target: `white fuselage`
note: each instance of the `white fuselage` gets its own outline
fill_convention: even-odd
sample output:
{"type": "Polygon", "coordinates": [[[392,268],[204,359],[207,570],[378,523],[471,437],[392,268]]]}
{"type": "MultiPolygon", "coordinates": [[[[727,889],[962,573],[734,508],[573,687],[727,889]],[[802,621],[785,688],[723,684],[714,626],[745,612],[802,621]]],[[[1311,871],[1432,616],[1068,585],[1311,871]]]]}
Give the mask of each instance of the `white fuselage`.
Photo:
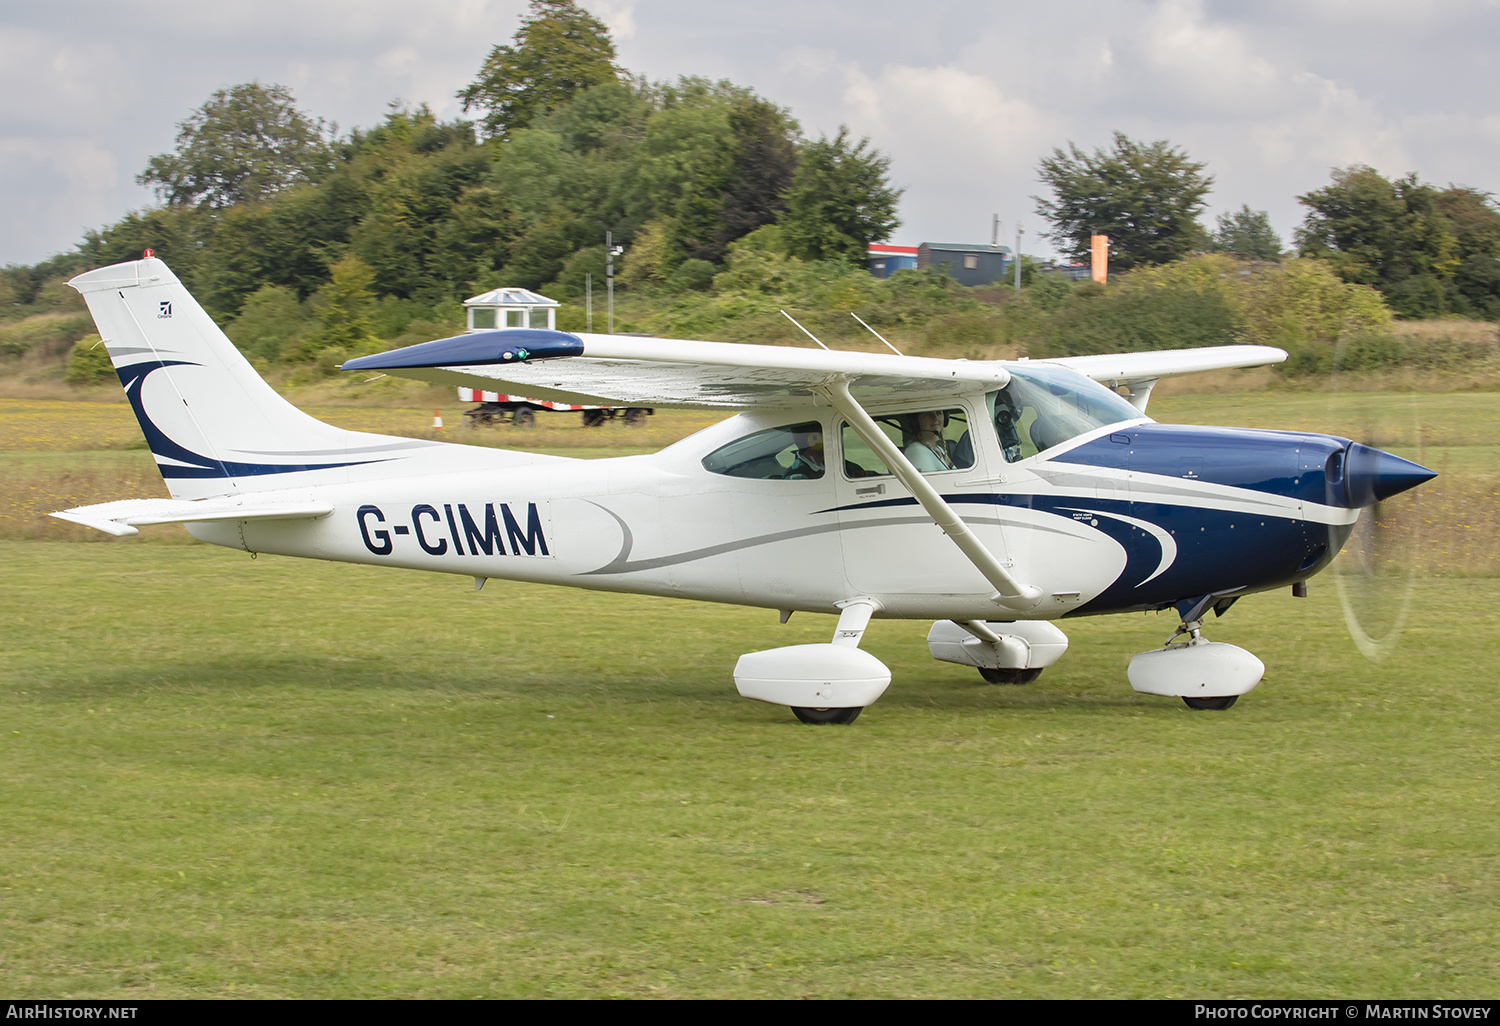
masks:
{"type": "MultiPolygon", "coordinates": [[[[833,612],[837,604],[854,596],[874,598],[884,618],[999,619],[993,588],[890,476],[855,478],[837,472],[837,454],[822,479],[758,481],[709,473],[702,457],[735,437],[790,419],[787,413],[740,414],[653,455],[504,467],[484,464],[513,454],[479,448],[442,446],[441,463],[473,463],[466,469],[257,493],[261,502],[316,498],[335,507],[324,519],[189,525],[205,541],[251,551],[786,609],[833,612]]],[[[973,467],[928,475],[987,546],[1043,596],[1022,618],[1051,620],[1081,610],[1122,577],[1131,555],[1109,529],[1135,531],[1149,551],[1141,585],[1164,574],[1180,553],[1171,531],[1132,513],[1159,483],[1121,468],[1069,465],[1066,450],[1006,464],[993,437],[979,432],[973,467]]],[[[1311,516],[1326,523],[1353,520],[1349,510],[1309,509],[1293,498],[1199,482],[1167,480],[1173,508],[1239,512],[1240,541],[1255,523],[1271,522],[1281,533],[1311,516]]],[[[1128,423],[1078,437],[1076,445],[1132,428],[1128,423]]],[[[830,448],[838,443],[837,417],[823,411],[830,448]]],[[[970,420],[982,424],[983,396],[975,396],[970,420]]]]}

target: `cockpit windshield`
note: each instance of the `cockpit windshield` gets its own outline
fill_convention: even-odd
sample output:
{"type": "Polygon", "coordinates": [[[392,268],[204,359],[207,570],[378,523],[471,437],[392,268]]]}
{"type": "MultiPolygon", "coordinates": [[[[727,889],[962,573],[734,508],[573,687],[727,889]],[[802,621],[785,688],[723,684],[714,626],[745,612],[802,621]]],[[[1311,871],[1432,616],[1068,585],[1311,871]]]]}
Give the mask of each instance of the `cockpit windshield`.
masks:
{"type": "Polygon", "coordinates": [[[1063,367],[1041,364],[1030,364],[1022,368],[1011,367],[1011,380],[1007,387],[987,395],[989,412],[995,424],[1006,462],[1016,462],[1102,426],[1142,418],[1142,414],[1121,396],[1089,378],[1063,367]]]}

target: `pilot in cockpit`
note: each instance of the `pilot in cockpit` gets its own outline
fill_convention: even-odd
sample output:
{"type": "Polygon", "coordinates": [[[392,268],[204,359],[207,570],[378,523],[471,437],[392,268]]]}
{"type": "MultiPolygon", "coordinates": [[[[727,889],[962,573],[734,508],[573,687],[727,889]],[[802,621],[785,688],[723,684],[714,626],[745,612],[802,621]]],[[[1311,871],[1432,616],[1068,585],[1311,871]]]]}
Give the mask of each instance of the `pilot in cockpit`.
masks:
{"type": "Polygon", "coordinates": [[[822,430],[803,431],[794,429],[793,435],[794,443],[797,447],[790,465],[784,475],[784,479],[817,479],[823,477],[826,457],[822,430]]]}
{"type": "Polygon", "coordinates": [[[942,433],[948,421],[947,413],[941,410],[921,411],[907,418],[906,434],[909,440],[903,451],[907,458],[919,472],[926,473],[955,468],[956,464],[942,433]]]}

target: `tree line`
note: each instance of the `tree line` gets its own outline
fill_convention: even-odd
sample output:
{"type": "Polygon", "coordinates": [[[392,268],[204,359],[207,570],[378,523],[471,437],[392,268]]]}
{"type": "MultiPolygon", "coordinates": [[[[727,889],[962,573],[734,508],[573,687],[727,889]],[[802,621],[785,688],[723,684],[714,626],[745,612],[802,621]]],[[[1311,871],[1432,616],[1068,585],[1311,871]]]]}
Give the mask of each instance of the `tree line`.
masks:
{"type": "MultiPolygon", "coordinates": [[[[1110,147],[1088,151],[1070,143],[1040,160],[1037,205],[1061,250],[1082,260],[1094,233],[1110,236],[1112,271],[1125,272],[1108,293],[1047,278],[1023,260],[1023,294],[961,291],[938,272],[903,272],[881,284],[863,272],[869,242],[886,240],[898,224],[888,158],[843,128],[832,138],[806,139],[791,113],[741,86],[692,78],[653,84],[620,69],[607,27],[570,0],[534,0],[511,42],[494,47],[473,81],[459,92],[465,116],[442,122],[425,106],[393,106],[379,125],[346,133],[302,110],[285,87],[248,83],[217,92],[180,124],[174,151],[153,157],[138,177],[162,202],[87,235],[73,252],[0,274],[0,320],[77,304],[61,282],[77,270],[135,258],[148,246],[167,261],[244,349],[263,359],[332,364],[351,353],[422,340],[455,330],[462,298],[502,283],[538,289],[566,302],[582,295],[586,276],[603,279],[606,231],[627,248],[617,272],[627,295],[658,298],[643,328],[708,337],[742,337],[739,321],[774,339],[780,305],[838,313],[824,327],[838,336],[851,308],[872,323],[918,329],[976,356],[997,340],[1037,354],[1200,344],[1275,334],[1252,309],[1301,309],[1285,297],[1311,290],[1326,307],[1362,311],[1355,321],[1366,334],[1384,323],[1365,296],[1396,315],[1500,317],[1500,216],[1490,195],[1458,185],[1439,190],[1410,175],[1392,180],[1363,165],[1334,170],[1330,184],[1298,198],[1309,210],[1288,254],[1265,213],[1242,206],[1207,229],[1200,223],[1213,182],[1205,166],[1165,140],[1143,143],[1116,132],[1110,147]],[[1223,253],[1255,266],[1255,288],[1225,290],[1211,284],[1202,253],[1223,253]],[[1169,294],[1179,297],[1170,314],[1154,309],[1169,294]],[[1291,260],[1275,274],[1260,266],[1291,260]]],[[[1285,343],[1329,339],[1328,326],[1299,315],[1285,343]]],[[[21,353],[41,330],[0,328],[0,351],[21,353]]]]}
{"type": "MultiPolygon", "coordinates": [[[[1500,215],[1490,194],[1455,184],[1443,189],[1421,182],[1414,172],[1392,181],[1366,165],[1334,169],[1330,184],[1297,197],[1308,212],[1295,237],[1297,255],[1322,260],[1346,283],[1372,286],[1400,317],[1421,318],[1452,314],[1487,319],[1500,319],[1500,215]]],[[[1116,132],[1112,147],[1085,153],[1073,144],[1041,161],[1038,175],[1053,195],[1037,199],[1039,210],[1053,226],[1052,236],[1074,259],[1086,259],[1091,234],[1109,235],[1112,267],[1123,271],[1176,260],[1196,251],[1228,252],[1252,260],[1280,260],[1285,254],[1265,212],[1248,208],[1219,216],[1216,231],[1206,232],[1198,221],[1213,183],[1204,166],[1164,140],[1143,144],[1116,132]]]]}
{"type": "Polygon", "coordinates": [[[153,157],[137,180],[153,188],[163,204],[87,234],[75,251],[30,268],[7,268],[4,281],[12,304],[33,302],[42,284],[89,266],[135,258],[147,247],[168,262],[216,318],[231,320],[254,308],[317,300],[327,323],[303,340],[300,354],[357,343],[369,326],[338,311],[339,300],[368,292],[425,316],[500,281],[570,298],[581,293],[588,273],[603,284],[605,231],[627,248],[619,276],[625,286],[702,289],[723,266],[729,244],[765,226],[777,225],[788,255],[806,261],[862,261],[868,244],[890,236],[900,193],[888,183],[888,158],[842,130],[832,138],[806,139],[791,113],[741,86],[695,78],[651,83],[620,70],[607,27],[570,0],[533,0],[512,42],[494,48],[474,81],[458,93],[472,119],[438,120],[427,106],[393,106],[380,125],[338,136],[332,127],[298,108],[288,89],[252,82],[218,92],[181,124],[174,152],[153,157]]]}

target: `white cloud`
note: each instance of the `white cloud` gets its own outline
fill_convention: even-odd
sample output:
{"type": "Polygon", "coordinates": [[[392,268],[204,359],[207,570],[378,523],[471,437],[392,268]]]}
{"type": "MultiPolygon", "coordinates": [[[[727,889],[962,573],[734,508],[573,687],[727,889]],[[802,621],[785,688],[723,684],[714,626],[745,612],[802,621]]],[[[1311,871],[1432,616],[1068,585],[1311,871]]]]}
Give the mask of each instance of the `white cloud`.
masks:
{"type": "Polygon", "coordinates": [[[988,237],[991,214],[1000,213],[1013,230],[1016,219],[1027,220],[1030,203],[1014,186],[1028,177],[1038,157],[1058,139],[1062,125],[1026,101],[1009,95],[989,77],[949,66],[925,67],[887,65],[874,77],[851,65],[843,68],[848,81],[843,95],[854,130],[869,135],[893,160],[893,179],[907,190],[902,202],[903,236],[907,240],[981,241],[988,237]]]}
{"type": "Polygon", "coordinates": [[[0,182],[5,183],[6,204],[0,217],[9,245],[44,256],[64,248],[50,241],[54,226],[62,226],[71,242],[77,242],[85,230],[117,219],[123,213],[116,154],[87,139],[72,137],[12,137],[0,138],[0,182]]]}
{"type": "MultiPolygon", "coordinates": [[[[843,122],[891,157],[896,184],[905,186],[903,238],[988,238],[989,213],[1030,219],[1037,161],[1057,145],[1106,146],[1113,130],[1179,145],[1216,175],[1215,208],[1268,208],[1283,233],[1302,216],[1294,196],[1327,183],[1329,167],[1364,161],[1391,175],[1414,170],[1431,182],[1458,182],[1500,194],[1500,125],[1491,103],[1493,54],[1500,46],[1500,5],[1491,0],[1078,0],[1040,5],[1024,0],[947,0],[918,11],[904,0],[758,0],[757,5],[705,4],[698,0],[581,0],[612,29],[625,67],[660,78],[691,74],[730,78],[791,109],[809,134],[832,133],[843,122]]],[[[307,111],[350,128],[376,124],[392,99],[429,103],[441,118],[460,113],[454,93],[471,79],[493,46],[511,40],[527,0],[378,0],[159,0],[149,11],[107,0],[7,6],[0,13],[0,88],[9,100],[0,115],[0,262],[35,260],[76,243],[80,224],[108,223],[150,197],[131,180],[151,155],[171,148],[177,124],[215,90],[253,79],[287,84],[307,111]],[[113,157],[113,190],[103,187],[101,153],[113,157]]]]}
{"type": "Polygon", "coordinates": [[[1153,88],[1173,94],[1184,108],[1218,113],[1263,114],[1268,107],[1283,108],[1292,100],[1284,78],[1269,60],[1253,52],[1246,38],[1229,26],[1206,24],[1199,0],[1165,0],[1143,28],[1142,53],[1150,70],[1153,88]]]}
{"type": "Polygon", "coordinates": [[[629,40],[636,34],[635,11],[636,3],[632,0],[591,0],[583,5],[607,26],[616,42],[629,40]]]}

